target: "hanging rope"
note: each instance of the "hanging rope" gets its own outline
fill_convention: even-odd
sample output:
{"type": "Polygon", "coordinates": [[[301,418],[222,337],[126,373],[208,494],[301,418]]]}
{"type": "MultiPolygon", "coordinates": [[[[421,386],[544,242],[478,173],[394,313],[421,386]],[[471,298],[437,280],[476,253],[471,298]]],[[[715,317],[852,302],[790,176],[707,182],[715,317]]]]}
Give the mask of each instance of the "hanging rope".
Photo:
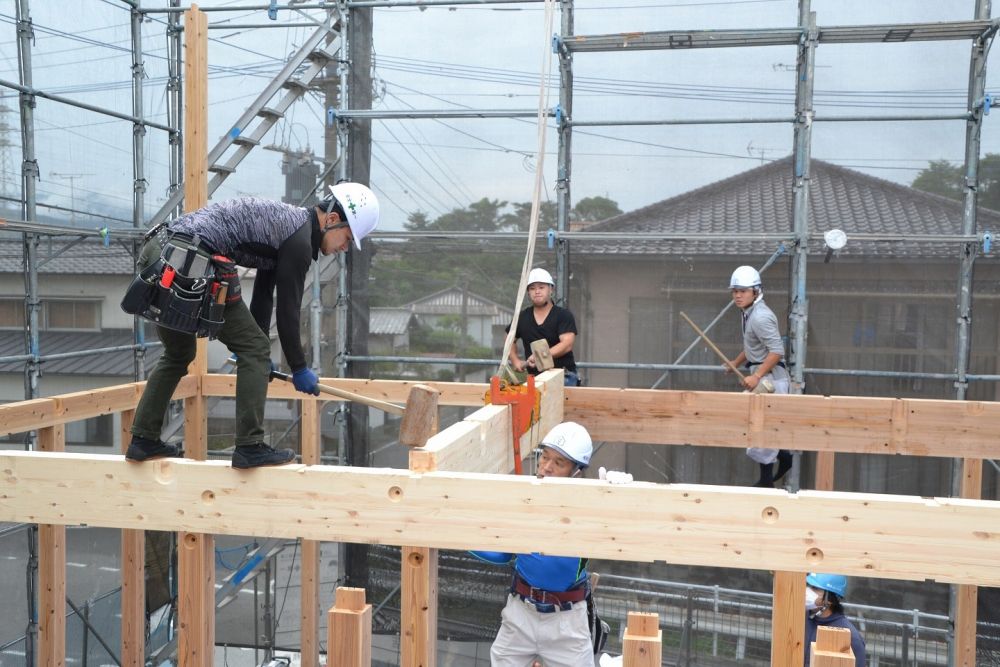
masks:
{"type": "Polygon", "coordinates": [[[552,53],[550,46],[554,20],[555,0],[544,0],[544,45],[539,90],[538,105],[536,117],[537,132],[536,169],[529,222],[528,241],[517,294],[515,301],[513,319],[505,340],[498,370],[498,374],[502,377],[504,368],[509,366],[509,355],[515,340],[518,322],[524,297],[527,287],[527,277],[532,267],[537,235],[543,182],[548,103],[548,80],[551,67],[552,53]]]}

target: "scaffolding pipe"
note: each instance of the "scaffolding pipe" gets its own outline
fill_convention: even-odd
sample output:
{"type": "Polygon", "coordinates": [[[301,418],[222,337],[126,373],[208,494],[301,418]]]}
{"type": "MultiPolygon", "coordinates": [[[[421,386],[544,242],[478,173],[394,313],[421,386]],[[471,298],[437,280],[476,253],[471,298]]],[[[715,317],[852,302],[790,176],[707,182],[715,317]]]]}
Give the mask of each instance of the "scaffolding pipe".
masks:
{"type": "MultiPolygon", "coordinates": [[[[147,187],[147,181],[145,175],[145,159],[144,142],[146,135],[146,128],[140,123],[133,123],[133,227],[137,230],[143,230],[144,224],[145,194],[147,187]]],[[[143,95],[143,81],[146,75],[143,58],[142,43],[142,22],[143,16],[138,10],[138,1],[131,4],[130,18],[132,55],[132,75],[133,115],[137,118],[144,118],[143,95]]],[[[133,377],[136,382],[145,379],[144,345],[145,339],[144,323],[140,317],[133,317],[133,336],[135,343],[133,357],[133,377]]],[[[132,244],[133,263],[137,262],[141,246],[138,239],[134,239],[132,244]]]]}
{"type": "MultiPolygon", "coordinates": [[[[454,110],[420,110],[414,109],[376,110],[345,109],[337,111],[337,118],[366,120],[383,119],[435,119],[444,118],[448,119],[465,118],[535,118],[538,114],[537,110],[510,109],[454,110]]],[[[553,118],[556,114],[555,110],[548,110],[547,115],[553,118]]]]}
{"type": "MultiPolygon", "coordinates": [[[[699,233],[695,232],[659,233],[611,233],[579,231],[560,232],[555,229],[537,233],[537,239],[545,239],[551,233],[555,238],[560,239],[597,242],[602,241],[707,241],[793,242],[800,238],[792,232],[758,233],[699,233]]],[[[378,240],[397,239],[401,240],[420,239],[463,241],[498,240],[520,241],[526,238],[526,232],[486,232],[385,230],[372,232],[368,237],[378,240]]],[[[984,232],[973,234],[934,235],[928,234],[851,233],[847,242],[924,243],[933,244],[950,243],[963,244],[983,242],[984,232]]],[[[823,241],[823,233],[811,232],[806,237],[812,241],[823,241]]]]}
{"type": "Polygon", "coordinates": [[[0,86],[10,88],[18,91],[23,95],[46,99],[107,116],[162,130],[170,133],[177,132],[172,127],[151,121],[145,120],[139,117],[110,110],[42,91],[34,88],[30,85],[23,85],[0,78],[0,86]]]}
{"type": "MultiPolygon", "coordinates": [[[[679,125],[718,125],[743,124],[795,123],[795,117],[773,117],[769,118],[727,118],[679,119],[623,120],[599,121],[567,121],[573,127],[636,126],[679,125]]],[[[971,115],[967,113],[948,114],[898,115],[873,115],[829,116],[815,115],[812,122],[849,122],[894,121],[904,122],[911,121],[929,121],[968,120],[971,115]]]]}

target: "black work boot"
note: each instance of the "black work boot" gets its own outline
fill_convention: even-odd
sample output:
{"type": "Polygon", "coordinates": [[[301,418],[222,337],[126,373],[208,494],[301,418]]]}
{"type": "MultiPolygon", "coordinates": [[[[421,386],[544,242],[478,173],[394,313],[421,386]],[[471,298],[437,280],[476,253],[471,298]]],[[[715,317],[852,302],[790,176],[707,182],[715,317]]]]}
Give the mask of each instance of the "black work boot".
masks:
{"type": "Polygon", "coordinates": [[[757,482],[753,485],[754,487],[769,488],[774,488],[773,463],[768,464],[759,464],[760,472],[760,477],[757,482]]]}
{"type": "Polygon", "coordinates": [[[257,443],[250,445],[236,446],[232,458],[232,468],[246,469],[258,467],[281,465],[294,462],[296,453],[291,449],[283,449],[277,450],[263,443],[257,443]]]}
{"type": "Polygon", "coordinates": [[[158,439],[154,440],[134,435],[125,455],[126,460],[134,462],[140,462],[157,459],[181,456],[183,449],[179,446],[174,444],[166,443],[158,439]]]}
{"type": "Polygon", "coordinates": [[[777,482],[791,469],[793,462],[793,456],[791,452],[787,450],[779,450],[778,457],[777,456],[778,466],[777,471],[774,475],[774,481],[777,482]]]}

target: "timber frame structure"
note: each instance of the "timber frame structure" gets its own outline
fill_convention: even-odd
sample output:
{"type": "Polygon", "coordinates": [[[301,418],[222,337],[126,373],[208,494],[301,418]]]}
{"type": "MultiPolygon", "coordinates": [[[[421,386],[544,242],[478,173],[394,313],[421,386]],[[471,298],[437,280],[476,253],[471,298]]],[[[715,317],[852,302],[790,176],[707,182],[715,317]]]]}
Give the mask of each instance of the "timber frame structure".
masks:
{"type": "MultiPolygon", "coordinates": [[[[566,418],[584,424],[596,439],[646,444],[684,443],[713,447],[759,446],[781,431],[792,448],[821,452],[826,463],[817,473],[816,490],[798,492],[703,485],[638,483],[615,487],[599,480],[514,478],[510,406],[486,405],[411,451],[409,470],[319,466],[318,401],[278,382],[270,387],[269,398],[300,400],[302,464],[242,472],[222,462],[180,459],[130,465],[120,456],[63,453],[66,423],[118,411],[126,431],[144,386],[143,382],[0,406],[0,434],[37,429],[41,452],[0,453],[0,520],[39,523],[39,665],[64,664],[65,525],[122,528],[122,665],[144,665],[143,530],[178,531],[181,666],[210,666],[214,642],[214,533],[299,538],[302,552],[302,666],[318,666],[318,548],[320,540],[402,546],[402,665],[436,665],[437,549],[488,549],[521,552],[552,544],[554,554],[774,571],[772,665],[794,667],[802,664],[804,573],[819,569],[856,576],[945,582],[959,585],[954,665],[975,665],[976,585],[1000,586],[995,554],[1000,536],[1000,502],[979,500],[982,458],[1000,456],[994,428],[1000,404],[977,402],[563,387],[560,369],[539,376],[540,421],[521,437],[521,452],[527,457],[547,429],[566,418]],[[930,498],[823,491],[832,487],[834,452],[871,453],[965,458],[963,498],[930,498]]],[[[235,377],[195,372],[182,380],[174,399],[185,401],[185,432],[189,455],[203,459],[207,442],[205,399],[235,395],[235,377]]],[[[329,379],[325,383],[387,401],[405,401],[411,382],[329,379]]],[[[440,405],[482,406],[486,384],[428,383],[440,392],[440,405]]],[[[344,630],[331,621],[331,643],[344,630]]],[[[329,618],[359,619],[342,610],[329,618]]],[[[363,657],[339,667],[366,664],[363,657]]]]}

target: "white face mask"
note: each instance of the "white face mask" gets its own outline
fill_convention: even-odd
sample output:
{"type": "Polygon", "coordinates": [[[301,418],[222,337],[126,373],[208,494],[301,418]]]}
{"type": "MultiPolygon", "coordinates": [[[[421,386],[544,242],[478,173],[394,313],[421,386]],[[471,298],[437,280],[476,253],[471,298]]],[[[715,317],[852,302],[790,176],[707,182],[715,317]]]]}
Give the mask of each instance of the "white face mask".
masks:
{"type": "Polygon", "coordinates": [[[807,586],[805,594],[805,606],[808,611],[814,611],[822,607],[822,595],[807,586]]]}

